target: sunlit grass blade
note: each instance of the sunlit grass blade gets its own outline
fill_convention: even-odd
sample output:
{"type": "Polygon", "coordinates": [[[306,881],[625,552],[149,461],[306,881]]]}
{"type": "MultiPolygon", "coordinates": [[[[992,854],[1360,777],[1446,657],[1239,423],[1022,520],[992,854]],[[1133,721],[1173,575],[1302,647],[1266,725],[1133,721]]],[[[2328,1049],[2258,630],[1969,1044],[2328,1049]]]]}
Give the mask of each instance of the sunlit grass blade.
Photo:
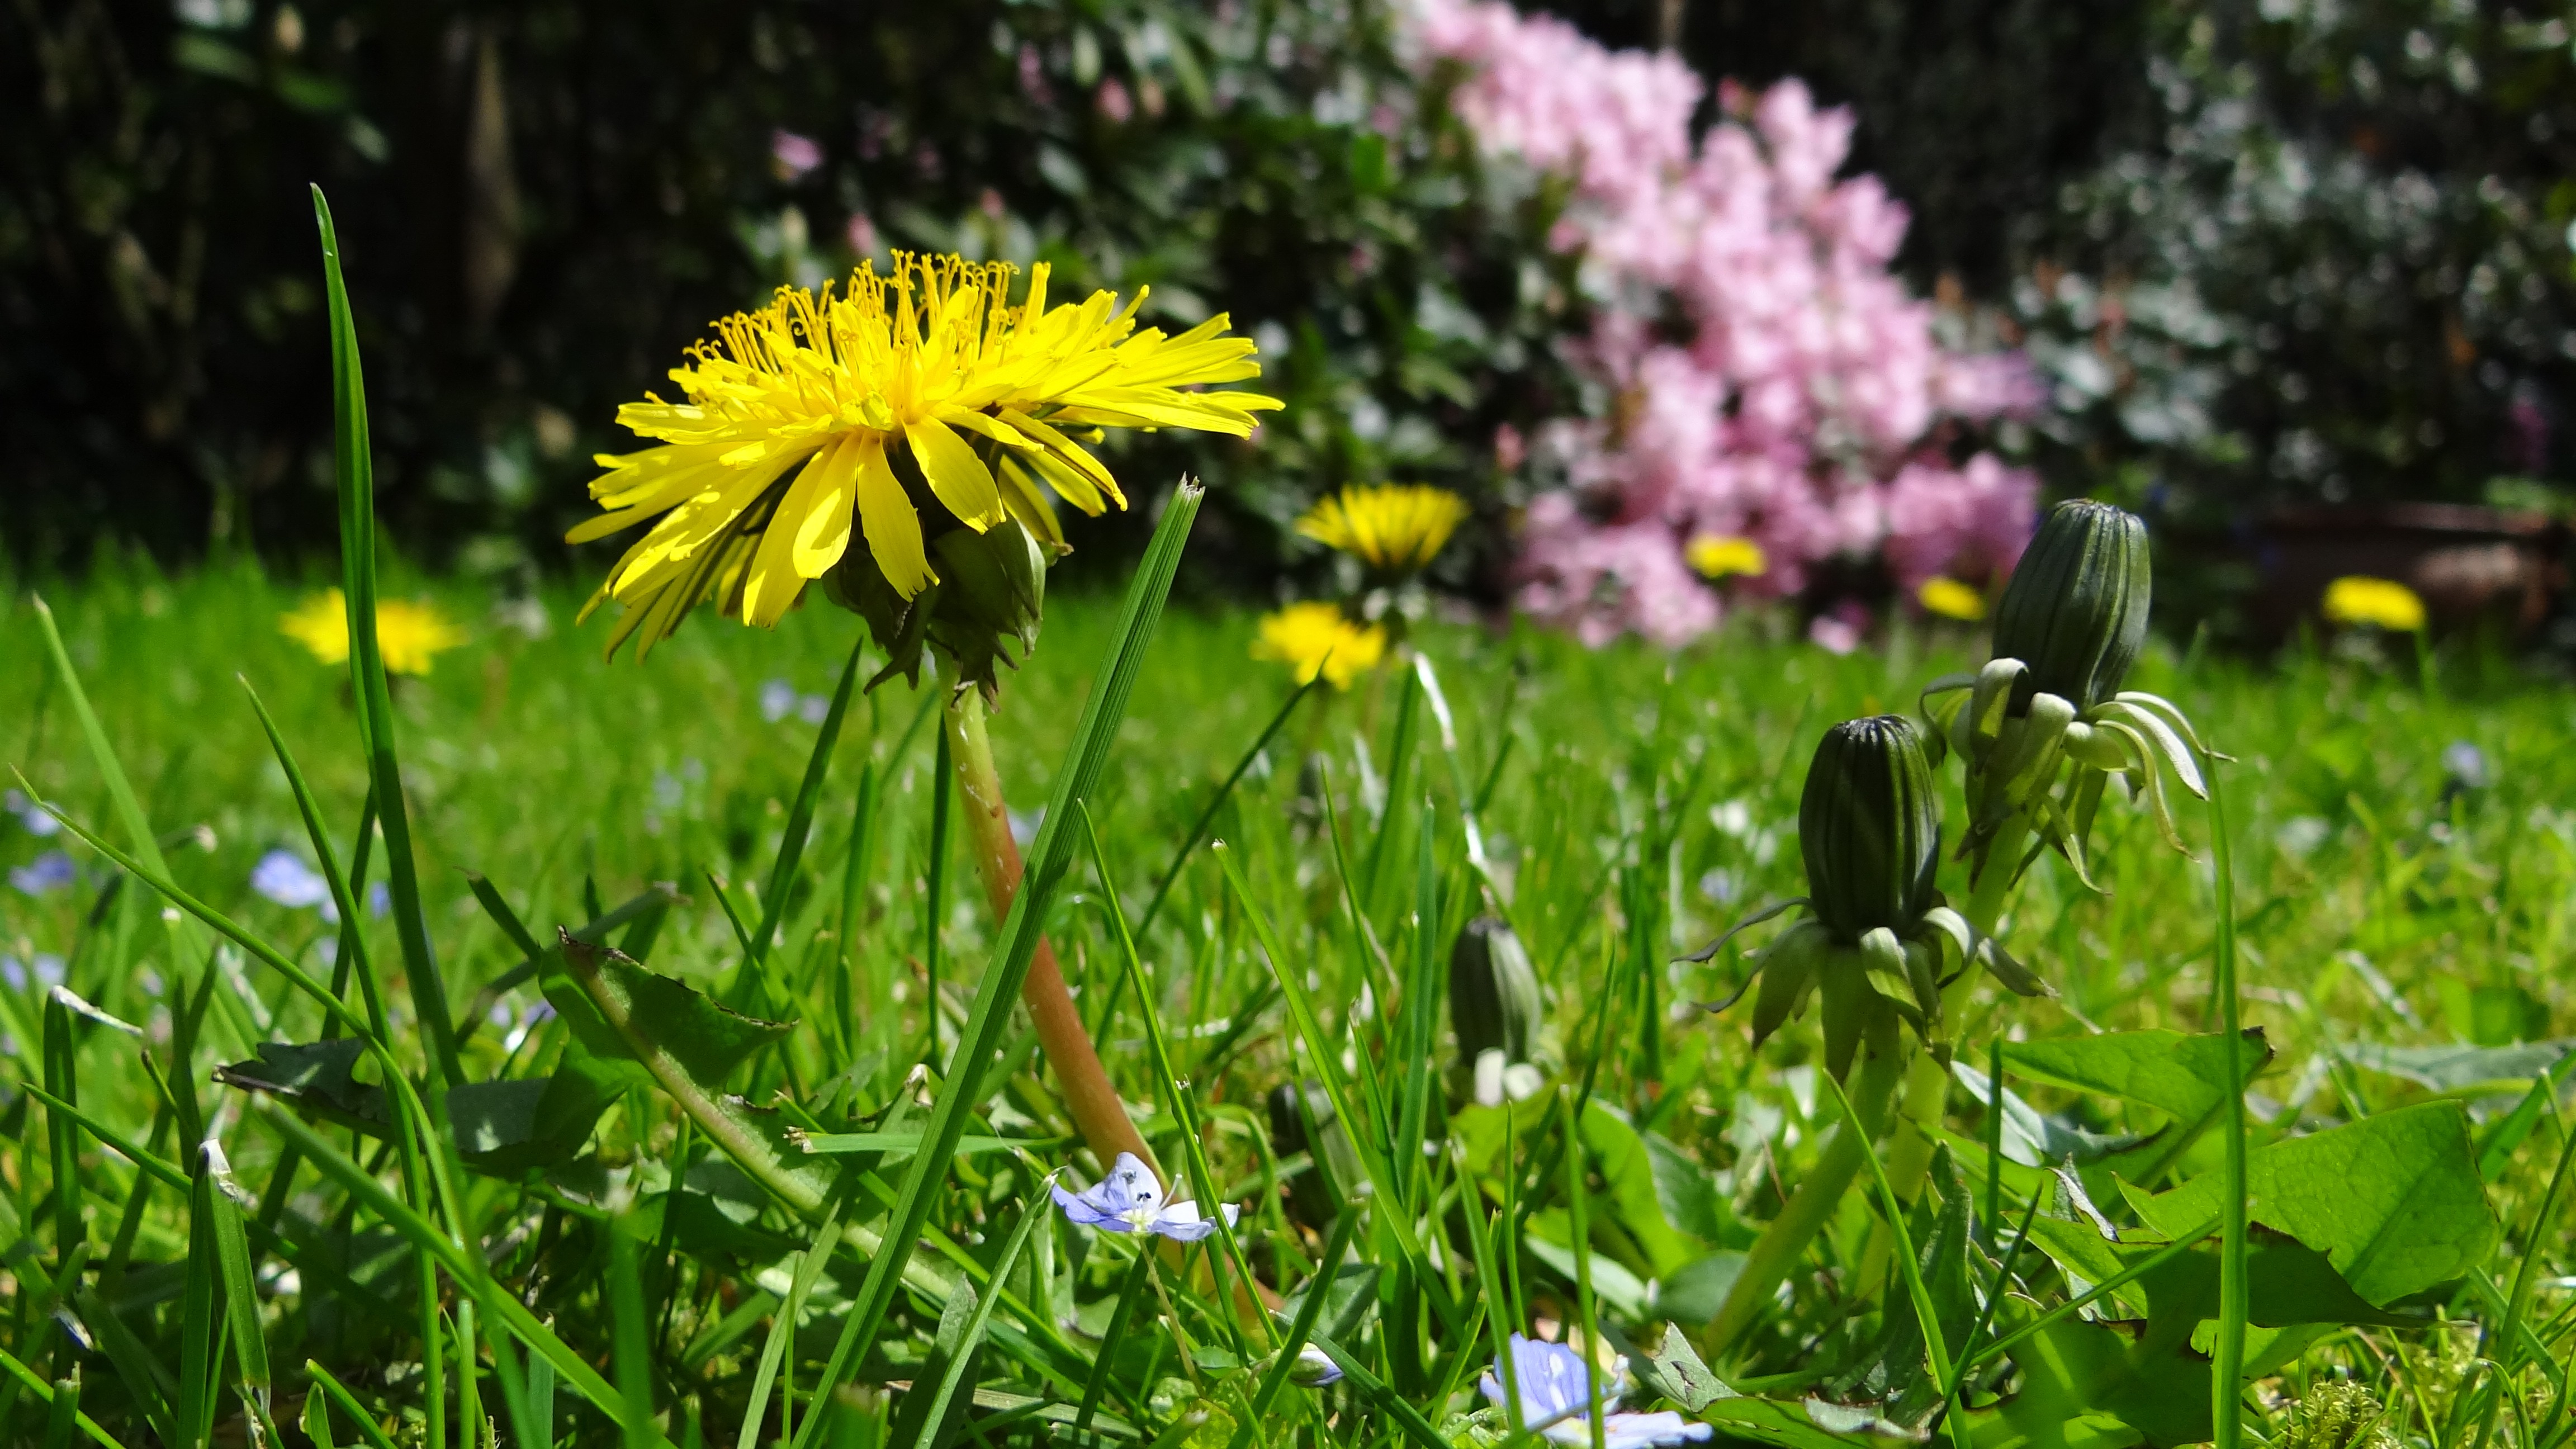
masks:
{"type": "Polygon", "coordinates": [[[205,1143],[203,1175],[211,1187],[206,1199],[211,1207],[210,1236],[215,1250],[228,1333],[243,1392],[255,1416],[264,1422],[270,1414],[272,1389],[268,1353],[257,1301],[254,1265],[230,1167],[219,1144],[205,1143]]]}
{"type": "Polygon", "coordinates": [[[426,927],[395,737],[395,716],[377,634],[377,563],[369,425],[356,328],[341,270],[339,245],[329,208],[317,184],[311,191],[321,243],[331,339],[335,428],[335,459],[352,688],[387,858],[387,884],[407,981],[435,1063],[446,1083],[464,1080],[443,980],[426,927]]]}
{"type": "Polygon", "coordinates": [[[66,1449],[73,1443],[81,1416],[79,1406],[81,1391],[79,1371],[76,1365],[68,1378],[59,1378],[54,1381],[52,1401],[48,1408],[42,1449],[66,1449]]]}
{"type": "Polygon", "coordinates": [[[2220,1299],[2212,1358],[2214,1434],[2215,1449],[2237,1449],[2243,1438],[2241,1395],[2250,1299],[2247,1277],[2247,1157],[2244,1065],[2234,1046],[2242,1030],[2237,973],[2232,858],[2217,757],[2204,760],[2215,896],[2216,932],[2212,989],[2218,1000],[2222,1037],[2231,1049],[2224,1051],[2223,1154],[2220,1299]]]}
{"type": "MultiPolygon", "coordinates": [[[[1157,623],[1204,490],[1186,481],[1171,498],[1132,583],[1107,659],[1083,711],[1018,892],[1004,922],[953,1060],[953,1071],[924,1130],[924,1147],[913,1158],[883,1235],[885,1249],[871,1262],[816,1394],[828,1397],[852,1361],[872,1348],[897,1289],[904,1264],[930,1210],[935,1188],[950,1170],[953,1148],[982,1099],[983,1074],[1001,1039],[1041,938],[1045,916],[1074,856],[1068,814],[1096,790],[1157,623]]],[[[810,1441],[818,1416],[810,1417],[798,1436],[799,1449],[810,1441]]]]}

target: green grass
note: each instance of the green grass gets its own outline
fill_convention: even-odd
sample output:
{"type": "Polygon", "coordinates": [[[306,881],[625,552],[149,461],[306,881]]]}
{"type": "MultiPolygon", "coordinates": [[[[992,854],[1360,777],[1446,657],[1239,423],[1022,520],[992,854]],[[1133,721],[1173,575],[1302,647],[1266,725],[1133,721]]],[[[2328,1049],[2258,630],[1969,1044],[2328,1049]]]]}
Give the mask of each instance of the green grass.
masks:
{"type": "MultiPolygon", "coordinates": [[[[42,897],[0,888],[1,1015],[13,1082],[77,1100],[79,1119],[13,1084],[0,1111],[1,1346],[29,1372],[0,1384],[0,1440],[46,1442],[53,1381],[80,1376],[79,1411],[114,1442],[242,1433],[242,1323],[256,1315],[285,1433],[328,1370],[337,1443],[359,1442],[354,1403],[400,1442],[428,1424],[423,1338],[435,1337],[446,1443],[491,1415],[505,1441],[615,1442],[623,1404],[641,1435],[732,1443],[764,1360],[807,1442],[899,1443],[938,1397],[946,1436],[1045,1442],[1083,1414],[1113,1442],[1228,1443],[1264,1394],[1253,1443],[1399,1443],[1455,1431],[1498,1332],[1594,1320],[1644,1361],[1668,1318],[1696,1331],[1720,1279],[1842,1110],[1816,1083],[1814,1014],[1750,1052],[1741,1008],[1710,1018],[1745,958],[1668,966],[1752,908],[1802,890],[1794,817],[1808,752],[1832,720],[1901,708],[1978,641],[1944,634],[1840,659],[1744,625],[1679,656],[1436,624],[1419,633],[1457,720],[1454,759],[1399,674],[1303,704],[1221,811],[1138,945],[1133,988],[1108,896],[1134,921],[1214,792],[1289,693],[1283,674],[1248,660],[1249,614],[1177,607],[1163,619],[1089,817],[1046,926],[1145,1135],[1177,1173],[1185,1099],[1211,1176],[1246,1209],[1236,1242],[1137,1268],[1128,1244],[1066,1225],[1037,1186],[1056,1167],[1095,1179],[1013,1024],[972,1139],[930,1199],[928,1245],[837,1395],[812,1397],[863,1277],[904,1164],[876,1154],[793,1159],[836,1204],[830,1228],[737,1170],[667,1092],[620,1080],[590,1136],[543,1161],[447,1183],[325,1112],[303,1119],[206,1074],[267,1042],[319,1041],[326,1017],[268,962],[228,951],[193,1028],[163,908],[86,847],[0,820],[0,867],[68,847],[82,879],[42,897]],[[1453,1101],[1443,989],[1449,942],[1477,907],[1458,804],[1492,780],[1476,823],[1545,989],[1548,1090],[1504,1123],[1453,1101]],[[1349,1241],[1375,1284],[1316,1315],[1228,1313],[1238,1262],[1275,1292],[1304,1289],[1333,1227],[1286,1187],[1309,1163],[1274,1153],[1264,1095],[1294,1074],[1325,1078],[1358,1121],[1377,1205],[1349,1241]],[[101,1145],[106,1133],[192,1176],[191,1114],[222,1142],[242,1197],[178,1187],[101,1145]],[[1265,1386],[1262,1360],[1296,1329],[1357,1369],[1329,1390],[1265,1386]],[[46,1003],[37,962],[143,1039],[46,1003]],[[402,1213],[475,1239],[428,1269],[402,1213]],[[580,1362],[547,1363],[506,1314],[515,1301],[580,1362]],[[1584,1155],[1565,1153],[1561,1113],[1581,1094],[1584,1155]],[[231,1209],[256,1294],[224,1248],[231,1209]]],[[[2429,1321],[2322,1329],[2301,1345],[2249,1328],[2257,1435],[2289,1433],[2311,1382],[2345,1373],[2374,1387],[2393,1430],[2438,1445],[2563,1441],[2553,1390],[2570,1325],[2555,1114],[2510,1140],[2494,1135],[2548,1051],[2394,1062],[2375,1048],[2554,1040],[2574,1006],[2562,964],[2576,885],[2576,787],[2564,687],[2464,652],[2425,691],[2412,659],[2349,651],[2256,665],[2151,654],[2132,683],[2173,697],[2226,752],[2243,1016],[2274,1049],[2249,1101],[2254,1147],[2442,1096],[2467,1100],[2504,1234],[2470,1277],[2403,1307],[2429,1321]],[[2443,749],[2474,743],[2493,782],[2449,788],[2443,749]]],[[[540,979],[482,998],[525,954],[468,887],[477,871],[541,943],[669,881],[683,899],[628,947],[658,973],[790,1029],[722,1067],[725,1088],[821,1131],[921,1132],[908,1075],[924,1049],[934,734],[900,680],[853,704],[786,901],[764,899],[818,731],[797,712],[763,718],[765,682],[828,698],[859,625],[819,603],[764,634],[702,616],[644,666],[604,664],[567,588],[504,608],[468,585],[411,584],[472,625],[473,641],[393,693],[423,910],[453,1011],[488,1015],[461,1048],[466,1081],[564,1071],[565,1025],[531,1020],[540,979]],[[774,909],[781,924],[759,985],[740,979],[741,933],[774,909]],[[855,876],[852,825],[871,769],[877,811],[855,876]]],[[[171,578],[112,560],[77,585],[46,586],[71,659],[180,886],[327,982],[337,928],[252,895],[247,877],[273,847],[313,860],[292,790],[234,673],[259,690],[347,866],[369,775],[345,681],[276,631],[301,588],[240,565],[171,578]]],[[[1852,1192],[1778,1309],[1718,1372],[1783,1406],[1727,1425],[1766,1442],[1821,1442],[1803,1398],[1846,1399],[1894,1327],[1933,1325],[1984,1443],[2020,1442],[1994,1395],[2028,1389],[2030,1366],[1986,1353],[2082,1288],[2012,1225],[2064,1214],[2044,1173],[1991,1164],[1978,1094],[1950,1098],[1951,1161],[1979,1204],[1964,1256],[1942,1259],[1935,1201],[1912,1211],[1920,1272],[1888,1274],[1877,1190],[1852,1192]],[[2016,1284],[1980,1337],[1934,1320],[1951,1276],[1979,1296],[2006,1269],[2016,1284]]],[[[1982,1080],[1988,1044],[2154,1028],[2214,1031],[2215,907],[2203,823],[2186,811],[2187,860],[2116,800],[2096,828],[2102,898],[2045,858],[2023,886],[2004,937],[2061,995],[2027,1003],[1983,986],[1950,1032],[1982,1080]]],[[[1045,802],[1118,621],[1112,599],[1056,599],[1040,652],[1008,685],[992,731],[1017,810],[1045,802]]],[[[0,753],[81,823],[128,841],[21,590],[0,618],[0,753]]],[[[1000,929],[950,860],[937,930],[943,1050],[959,1040],[1000,929]]],[[[2118,1223],[2144,1220],[2111,1173],[2163,1187],[2219,1170],[2219,1135],[2167,1136],[2084,1168],[2093,1202],[2118,1223]]],[[[392,917],[358,913],[403,1068],[432,1076],[392,917]]],[[[2026,1078],[2013,1086],[2066,1134],[2153,1128],[2152,1113],[2026,1078]]],[[[2137,1416],[2101,1379],[2100,1414],[2137,1416]]]]}

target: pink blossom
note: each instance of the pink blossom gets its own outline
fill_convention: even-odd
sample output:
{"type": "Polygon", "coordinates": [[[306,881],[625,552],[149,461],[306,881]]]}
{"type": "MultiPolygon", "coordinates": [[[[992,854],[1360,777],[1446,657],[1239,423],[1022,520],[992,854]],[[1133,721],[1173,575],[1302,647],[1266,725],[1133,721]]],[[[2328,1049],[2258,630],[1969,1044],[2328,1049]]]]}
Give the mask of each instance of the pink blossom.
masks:
{"type": "Polygon", "coordinates": [[[878,251],[879,236],[872,219],[866,212],[855,212],[847,219],[844,232],[845,240],[851,252],[861,257],[872,256],[878,251]]]}
{"type": "Polygon", "coordinates": [[[820,166],[825,158],[819,142],[800,134],[780,129],[773,132],[771,150],[773,162],[780,179],[790,182],[797,181],[820,166]]]}
{"type": "MultiPolygon", "coordinates": [[[[1564,352],[1609,402],[1603,416],[1552,419],[1531,441],[1564,485],[1531,504],[1518,569],[1522,607],[1595,643],[1626,631],[1676,645],[1718,622],[1721,592],[1690,571],[1684,554],[1695,537],[1745,538],[1763,550],[1764,573],[1725,580],[1726,592],[1776,598],[1800,593],[1827,559],[1880,556],[1904,586],[1941,572],[1974,576],[2008,568],[2031,526],[2037,481],[1983,454],[1949,467],[1944,419],[1975,422],[2035,410],[2042,397],[2018,354],[1954,354],[1935,338],[1931,309],[1887,270],[1903,239],[1908,215],[1874,176],[1837,179],[1853,137],[1849,112],[1823,107],[1794,79],[1757,94],[1723,86],[1720,121],[1694,143],[1690,121],[1704,90],[1674,56],[1608,51],[1552,17],[1525,17],[1500,0],[1414,0],[1401,41],[1418,66],[1458,66],[1454,107],[1484,153],[1565,177],[1572,198],[1549,243],[1579,258],[1595,321],[1564,352]]],[[[1866,614],[1825,631],[1857,642],[1866,614]]]]}
{"type": "Polygon", "coordinates": [[[1114,76],[1101,81],[1096,94],[1096,104],[1101,115],[1114,125],[1124,125],[1131,117],[1134,110],[1133,99],[1124,84],[1114,76]]]}

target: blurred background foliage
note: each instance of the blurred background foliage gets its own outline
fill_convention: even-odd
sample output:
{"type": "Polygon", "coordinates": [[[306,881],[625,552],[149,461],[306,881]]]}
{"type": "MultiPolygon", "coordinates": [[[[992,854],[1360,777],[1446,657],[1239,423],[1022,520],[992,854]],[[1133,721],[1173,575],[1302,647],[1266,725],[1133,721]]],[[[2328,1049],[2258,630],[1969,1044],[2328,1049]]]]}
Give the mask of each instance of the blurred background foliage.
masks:
{"type": "MultiPolygon", "coordinates": [[[[1485,172],[1439,102],[1445,77],[1409,68],[1392,10],[1371,0],[957,0],[940,5],[466,3],[24,0],[0,19],[0,401],[12,447],[0,480],[0,535],[19,568],[77,565],[105,538],[179,558],[241,550],[289,556],[329,545],[327,388],[306,182],[332,193],[367,348],[385,517],[400,546],[425,561],[518,578],[561,560],[560,530],[587,513],[588,454],[626,448],[613,408],[655,386],[713,316],[900,246],[1053,261],[1063,288],[1152,286],[1154,320],[1180,326],[1221,307],[1261,343],[1292,410],[1254,445],[1147,436],[1115,463],[1150,498],[1186,467],[1218,484],[1194,567],[1239,589],[1319,566],[1283,524],[1323,489],[1395,476],[1464,488],[1484,525],[1442,563],[1452,586],[1491,587],[1521,493],[1497,458],[1497,430],[1572,407],[1553,344],[1583,324],[1568,262],[1543,245],[1556,202],[1543,182],[1485,172]]],[[[2222,542],[2281,502],[2490,498],[2555,506],[2576,337],[2568,261],[2576,114],[2568,0],[2515,9],[2450,0],[2129,0],[2076,8],[2038,0],[1566,1],[1555,8],[1610,44],[1677,47],[1703,74],[1761,84],[1794,74],[1858,115],[1854,168],[1878,172],[1916,217],[1901,262],[1917,287],[2030,350],[2053,394],[2027,445],[2055,492],[2109,492],[2182,533],[2222,542]]],[[[1144,527],[1135,515],[1092,525],[1102,542],[1144,527]]]]}

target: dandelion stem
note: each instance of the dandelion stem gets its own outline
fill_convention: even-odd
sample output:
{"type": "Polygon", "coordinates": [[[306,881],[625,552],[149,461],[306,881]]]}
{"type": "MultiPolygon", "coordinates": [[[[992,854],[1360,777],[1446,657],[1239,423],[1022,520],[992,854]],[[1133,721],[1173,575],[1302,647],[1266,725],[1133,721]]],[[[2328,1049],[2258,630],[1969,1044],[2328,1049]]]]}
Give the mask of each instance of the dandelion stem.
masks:
{"type": "MultiPolygon", "coordinates": [[[[1041,938],[1022,987],[1022,997],[1042,1049],[1057,1078],[1065,1106],[1088,1145],[1104,1166],[1123,1152],[1135,1154],[1169,1185],[1154,1155],[1131,1122],[1068,991],[1050,945],[1041,938]]],[[[959,815],[996,921],[1006,918],[1022,877],[1023,860],[1011,830],[1002,786],[992,754],[981,693],[970,687],[949,694],[943,725],[961,799],[959,815]]]]}

